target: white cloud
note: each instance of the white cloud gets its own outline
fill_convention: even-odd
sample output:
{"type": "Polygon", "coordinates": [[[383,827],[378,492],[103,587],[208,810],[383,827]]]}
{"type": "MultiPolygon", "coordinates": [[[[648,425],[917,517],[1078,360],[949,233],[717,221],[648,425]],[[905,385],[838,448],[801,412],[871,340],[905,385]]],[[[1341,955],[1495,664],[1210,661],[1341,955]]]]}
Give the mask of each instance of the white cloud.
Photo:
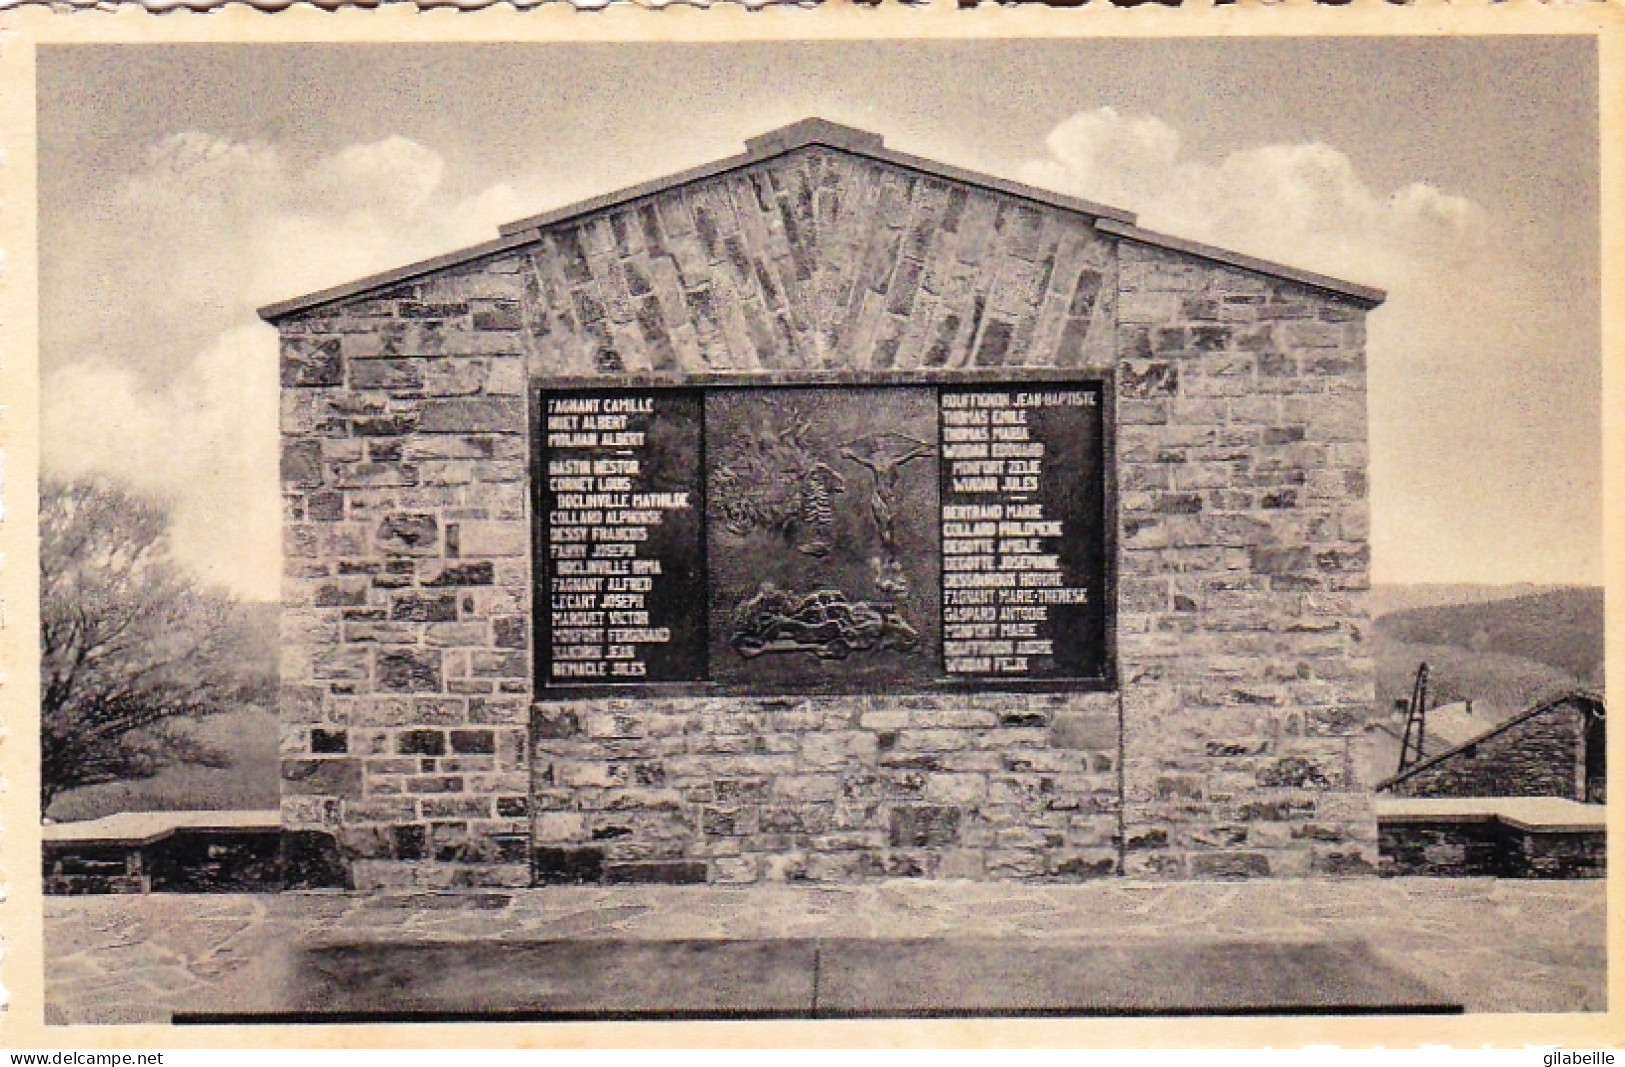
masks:
{"type": "Polygon", "coordinates": [[[389,215],[403,215],[419,210],[428,203],[439,187],[444,173],[444,161],[437,153],[404,137],[392,136],[378,143],[350,146],[321,161],[311,172],[307,182],[313,193],[321,197],[330,211],[359,211],[389,215]]]}
{"type": "Polygon", "coordinates": [[[202,579],[257,599],[275,599],[280,579],[280,516],[277,445],[278,342],[274,328],[249,324],[229,331],[194,358],[187,373],[158,389],[130,368],[99,360],[71,364],[48,376],[42,384],[41,434],[44,469],[59,476],[110,475],[141,492],[169,501],[173,507],[173,541],[178,558],[202,579]]]}
{"type": "Polygon", "coordinates": [[[174,502],[176,552],[201,576],[255,598],[274,598],[280,581],[280,504],[277,471],[277,343],[275,330],[257,321],[256,306],[490,239],[500,223],[526,214],[514,189],[498,184],[461,199],[444,190],[445,162],[437,152],[403,137],[350,146],[301,168],[274,145],[230,143],[195,131],[173,135],[152,148],[141,166],[96,207],[75,275],[82,288],[55,313],[82,318],[83,326],[64,331],[70,353],[43,380],[43,458],[47,469],[64,475],[105,472],[174,502]]]}
{"type": "Polygon", "coordinates": [[[182,330],[199,316],[243,322],[259,305],[492,238],[500,224],[524,213],[516,192],[500,184],[458,201],[444,190],[445,162],[435,151],[401,136],[345,148],[299,169],[275,146],[238,144],[192,131],[173,135],[151,149],[143,167],[124,181],[97,221],[102,298],[117,307],[134,302],[141,315],[182,330]]]}
{"type": "Polygon", "coordinates": [[[1323,143],[1265,144],[1206,161],[1187,154],[1178,131],[1156,117],[1127,116],[1105,108],[1072,116],[1052,129],[1043,155],[1021,167],[1024,180],[1136,211],[1142,226],[1383,288],[1389,300],[1369,321],[1374,568],[1379,581],[1600,581],[1600,509],[1594,493],[1601,448],[1583,375],[1555,374],[1556,367],[1595,364],[1599,357],[1574,311],[1585,290],[1570,279],[1534,275],[1484,207],[1423,182],[1388,190],[1373,188],[1344,153],[1323,143]],[[1581,381],[1579,389],[1554,390],[1553,380],[1581,381]]]}
{"type": "Polygon", "coordinates": [[[1108,107],[1076,115],[1060,123],[1045,140],[1049,155],[1024,165],[1024,179],[1137,211],[1143,226],[1287,261],[1311,269],[1384,279],[1415,264],[1419,253],[1466,264],[1489,234],[1483,210],[1471,202],[1418,182],[1384,195],[1368,187],[1345,154],[1323,143],[1270,145],[1235,151],[1216,163],[1185,157],[1179,132],[1155,117],[1127,117],[1108,107]]]}

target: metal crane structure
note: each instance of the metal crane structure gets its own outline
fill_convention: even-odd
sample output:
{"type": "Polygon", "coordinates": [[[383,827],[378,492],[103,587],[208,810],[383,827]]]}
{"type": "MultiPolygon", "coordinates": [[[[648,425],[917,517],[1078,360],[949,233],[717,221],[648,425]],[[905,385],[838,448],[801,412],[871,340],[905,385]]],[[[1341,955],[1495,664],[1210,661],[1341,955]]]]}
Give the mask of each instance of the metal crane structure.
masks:
{"type": "Polygon", "coordinates": [[[1401,773],[1426,758],[1425,748],[1429,666],[1424,662],[1419,665],[1415,679],[1408,709],[1397,773],[1401,773]]]}

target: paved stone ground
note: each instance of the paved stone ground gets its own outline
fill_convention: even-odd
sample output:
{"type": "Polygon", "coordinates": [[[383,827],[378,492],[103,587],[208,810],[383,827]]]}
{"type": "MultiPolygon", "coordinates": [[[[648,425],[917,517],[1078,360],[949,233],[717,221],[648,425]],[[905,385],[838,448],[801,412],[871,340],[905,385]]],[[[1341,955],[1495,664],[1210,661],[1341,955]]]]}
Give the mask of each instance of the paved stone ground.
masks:
{"type": "Polygon", "coordinates": [[[213,994],[264,981],[265,962],[290,947],[374,940],[431,941],[599,939],[620,940],[838,938],[1070,938],[1098,942],[1247,939],[1292,942],[1363,939],[1380,958],[1475,1011],[1598,1011],[1606,1009],[1605,882],[1401,878],[1327,882],[1165,883],[1102,882],[1065,886],[908,881],[833,887],[565,887],[501,892],[50,897],[45,904],[47,1019],[54,1023],[166,1022],[172,1010],[210,1002],[213,994]]]}

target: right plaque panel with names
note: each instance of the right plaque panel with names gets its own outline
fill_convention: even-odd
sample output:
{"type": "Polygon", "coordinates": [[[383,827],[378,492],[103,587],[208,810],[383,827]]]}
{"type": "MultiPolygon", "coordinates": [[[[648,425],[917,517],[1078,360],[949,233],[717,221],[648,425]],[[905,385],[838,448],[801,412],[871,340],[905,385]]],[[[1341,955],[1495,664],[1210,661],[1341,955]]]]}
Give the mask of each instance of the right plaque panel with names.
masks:
{"type": "Polygon", "coordinates": [[[1101,384],[943,387],[939,394],[943,668],[947,677],[1003,679],[1103,679],[1107,672],[1107,565],[1103,398],[1101,384]]]}

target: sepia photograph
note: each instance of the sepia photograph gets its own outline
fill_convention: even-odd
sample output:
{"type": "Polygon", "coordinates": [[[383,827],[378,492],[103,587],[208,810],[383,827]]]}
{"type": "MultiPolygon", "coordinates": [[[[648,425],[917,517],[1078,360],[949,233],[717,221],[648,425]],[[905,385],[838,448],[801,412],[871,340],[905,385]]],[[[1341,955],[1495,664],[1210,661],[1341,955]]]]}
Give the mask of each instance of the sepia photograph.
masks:
{"type": "Polygon", "coordinates": [[[1035,37],[487,43],[63,43],[37,47],[40,863],[45,1026],[314,1027],[319,1024],[1411,1016],[1607,1012],[1601,53],[1595,34],[1415,37],[1035,37]]]}

